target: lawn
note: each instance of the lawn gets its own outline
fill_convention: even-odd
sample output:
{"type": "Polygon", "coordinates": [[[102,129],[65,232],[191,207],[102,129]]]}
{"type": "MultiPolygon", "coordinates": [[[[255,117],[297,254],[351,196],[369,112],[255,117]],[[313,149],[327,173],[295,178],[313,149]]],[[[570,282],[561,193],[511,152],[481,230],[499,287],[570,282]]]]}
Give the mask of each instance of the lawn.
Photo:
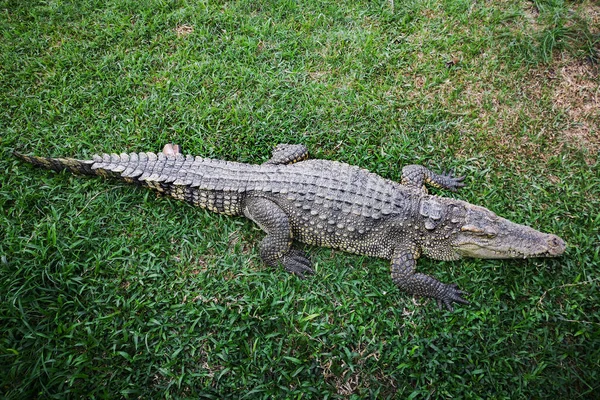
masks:
{"type": "Polygon", "coordinates": [[[232,1],[154,0],[0,0],[0,397],[11,399],[48,398],[411,398],[598,398],[600,394],[600,6],[595,1],[531,0],[232,1]],[[486,206],[505,218],[562,236],[569,245],[566,254],[558,259],[433,261],[422,257],[418,269],[467,290],[471,304],[457,306],[453,312],[438,310],[434,301],[410,297],[393,286],[386,261],[306,245],[317,273],[305,281],[261,263],[256,244],[264,234],[248,220],[217,215],[124,183],[44,171],[19,162],[11,154],[14,149],[30,154],[87,158],[96,153],[159,151],[166,142],[178,142],[186,153],[251,163],[265,162],[276,143],[304,143],[313,156],[357,165],[398,181],[403,164],[419,163],[437,170],[454,168],[467,184],[459,193],[433,192],[486,206]]]}

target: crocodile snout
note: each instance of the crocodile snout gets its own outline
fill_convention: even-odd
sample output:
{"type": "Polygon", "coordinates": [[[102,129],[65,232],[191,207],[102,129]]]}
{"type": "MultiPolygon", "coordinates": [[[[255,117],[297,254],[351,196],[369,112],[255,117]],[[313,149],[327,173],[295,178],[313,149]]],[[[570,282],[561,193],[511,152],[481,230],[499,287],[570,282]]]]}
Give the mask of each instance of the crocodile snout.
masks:
{"type": "Polygon", "coordinates": [[[564,252],[566,248],[566,244],[564,240],[559,237],[555,235],[550,234],[548,240],[548,252],[549,256],[559,256],[564,253],[564,252]]]}

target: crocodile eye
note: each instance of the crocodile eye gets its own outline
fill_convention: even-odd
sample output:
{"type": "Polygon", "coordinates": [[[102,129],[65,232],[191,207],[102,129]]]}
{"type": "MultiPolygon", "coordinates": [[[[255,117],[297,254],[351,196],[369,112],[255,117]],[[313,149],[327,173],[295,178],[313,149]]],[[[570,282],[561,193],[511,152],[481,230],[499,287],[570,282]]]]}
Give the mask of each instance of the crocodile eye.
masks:
{"type": "Polygon", "coordinates": [[[464,232],[469,232],[474,234],[478,236],[492,238],[496,236],[497,236],[497,232],[494,228],[490,227],[483,228],[476,226],[468,224],[461,227],[461,231],[464,232]]]}
{"type": "Polygon", "coordinates": [[[468,232],[476,234],[482,234],[484,231],[480,228],[476,226],[467,224],[469,225],[464,225],[461,227],[461,231],[466,232],[468,232]]]}

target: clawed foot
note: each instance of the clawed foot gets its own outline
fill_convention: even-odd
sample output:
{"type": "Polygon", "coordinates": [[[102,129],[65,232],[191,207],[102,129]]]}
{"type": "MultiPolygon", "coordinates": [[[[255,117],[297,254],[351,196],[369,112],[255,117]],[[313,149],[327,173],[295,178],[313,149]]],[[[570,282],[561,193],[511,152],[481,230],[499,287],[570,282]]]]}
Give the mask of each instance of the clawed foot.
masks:
{"type": "Polygon", "coordinates": [[[460,188],[466,186],[463,182],[466,176],[454,177],[454,170],[449,171],[444,171],[440,176],[443,182],[443,185],[445,188],[454,192],[460,188]]]}
{"type": "Polygon", "coordinates": [[[314,274],[314,270],[311,267],[311,263],[304,252],[300,250],[294,249],[290,249],[286,255],[282,257],[281,262],[287,272],[291,273],[297,276],[302,279],[305,279],[305,274],[311,275],[314,274]]]}
{"type": "Polygon", "coordinates": [[[456,284],[446,284],[441,298],[437,298],[437,303],[440,310],[445,306],[446,310],[453,311],[452,303],[470,304],[470,303],[461,296],[469,294],[464,291],[460,290],[456,284]]]}

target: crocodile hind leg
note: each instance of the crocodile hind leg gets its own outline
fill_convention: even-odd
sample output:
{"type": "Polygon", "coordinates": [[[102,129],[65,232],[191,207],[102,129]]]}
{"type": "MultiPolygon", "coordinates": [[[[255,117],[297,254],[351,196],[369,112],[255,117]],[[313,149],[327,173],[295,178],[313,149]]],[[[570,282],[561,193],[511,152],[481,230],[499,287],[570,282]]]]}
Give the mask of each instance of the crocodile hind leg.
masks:
{"type": "Polygon", "coordinates": [[[272,157],[263,164],[279,165],[288,164],[292,164],[304,160],[308,158],[308,149],[304,145],[284,144],[280,144],[275,147],[272,153],[272,157]]]}
{"type": "Polygon", "coordinates": [[[447,173],[437,174],[426,168],[420,165],[408,165],[403,168],[402,173],[402,177],[401,184],[413,187],[422,190],[427,194],[427,189],[425,188],[425,184],[438,188],[442,188],[455,191],[459,188],[464,186],[464,176],[458,177],[454,177],[452,172],[447,173]]]}
{"type": "Polygon", "coordinates": [[[391,270],[392,281],[401,289],[414,295],[435,298],[440,309],[444,306],[451,311],[453,310],[452,303],[457,303],[468,304],[470,303],[461,297],[467,293],[458,289],[456,284],[445,284],[428,275],[416,272],[416,260],[419,256],[419,252],[416,246],[410,246],[401,250],[397,251],[392,259],[391,270]]]}
{"type": "Polygon", "coordinates": [[[282,264],[285,270],[298,276],[303,279],[305,274],[313,274],[314,272],[308,259],[301,250],[291,249],[292,239],[291,230],[288,217],[282,209],[274,202],[265,198],[257,197],[246,198],[243,209],[244,215],[259,225],[267,234],[260,244],[260,255],[263,261],[272,268],[282,264]]]}

